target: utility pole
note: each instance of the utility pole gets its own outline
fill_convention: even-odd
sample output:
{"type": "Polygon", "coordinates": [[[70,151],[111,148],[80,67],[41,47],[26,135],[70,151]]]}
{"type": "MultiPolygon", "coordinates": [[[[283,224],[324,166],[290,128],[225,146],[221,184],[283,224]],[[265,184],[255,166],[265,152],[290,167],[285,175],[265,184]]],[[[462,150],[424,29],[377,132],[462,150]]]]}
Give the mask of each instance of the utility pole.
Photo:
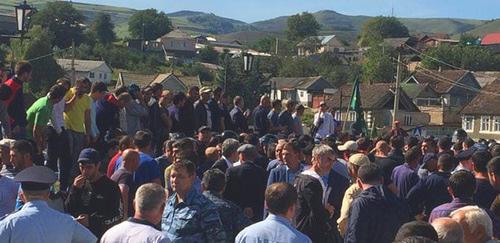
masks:
{"type": "Polygon", "coordinates": [[[275,51],[275,55],[278,55],[279,44],[279,40],[277,36],[276,38],[276,44],[275,51]]]}
{"type": "Polygon", "coordinates": [[[399,50],[398,55],[397,67],[396,80],[396,84],[394,101],[393,116],[392,125],[396,121],[399,108],[400,90],[400,75],[401,77],[400,71],[400,67],[401,53],[399,50]]]}
{"type": "Polygon", "coordinates": [[[75,43],[73,38],[72,43],[72,51],[71,68],[72,74],[71,78],[72,84],[75,84],[76,80],[75,62],[76,51],[75,50],[75,43]]]}

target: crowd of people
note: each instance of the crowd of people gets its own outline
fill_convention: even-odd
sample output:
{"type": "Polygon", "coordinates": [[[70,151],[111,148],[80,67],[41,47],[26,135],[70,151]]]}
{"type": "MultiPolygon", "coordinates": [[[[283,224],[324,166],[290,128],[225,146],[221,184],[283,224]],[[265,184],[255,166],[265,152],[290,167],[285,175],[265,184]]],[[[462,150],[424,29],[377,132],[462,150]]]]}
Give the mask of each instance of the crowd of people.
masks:
{"type": "Polygon", "coordinates": [[[264,94],[255,110],[246,109],[243,97],[234,97],[231,103],[221,88],[191,87],[186,94],[170,92],[156,82],[142,89],[134,84],[109,92],[105,83],[79,79],[73,85],[66,79],[58,80],[45,95],[26,108],[23,97],[23,85],[31,80],[31,64],[21,61],[16,67],[16,75],[0,85],[0,120],[3,138],[0,143],[0,242],[290,242],[336,243],[401,242],[485,243],[493,242],[500,237],[500,145],[493,141],[474,141],[461,129],[452,137],[410,137],[396,122],[393,129],[382,137],[372,139],[342,132],[340,123],[332,116],[326,103],[322,102],[314,118],[311,132],[306,133],[301,120],[305,107],[290,100],[272,100],[264,94]]]}

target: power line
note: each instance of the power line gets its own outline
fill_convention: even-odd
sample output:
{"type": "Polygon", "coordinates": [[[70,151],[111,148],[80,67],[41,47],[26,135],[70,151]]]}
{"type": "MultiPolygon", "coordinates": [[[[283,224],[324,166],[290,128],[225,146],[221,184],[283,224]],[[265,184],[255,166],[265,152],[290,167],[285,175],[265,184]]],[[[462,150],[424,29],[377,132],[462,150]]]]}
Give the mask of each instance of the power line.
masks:
{"type": "Polygon", "coordinates": [[[68,47],[68,48],[57,50],[45,55],[37,57],[27,60],[26,61],[30,62],[45,58],[49,56],[51,56],[63,51],[65,51],[69,49],[71,49],[71,47],[68,47]]]}

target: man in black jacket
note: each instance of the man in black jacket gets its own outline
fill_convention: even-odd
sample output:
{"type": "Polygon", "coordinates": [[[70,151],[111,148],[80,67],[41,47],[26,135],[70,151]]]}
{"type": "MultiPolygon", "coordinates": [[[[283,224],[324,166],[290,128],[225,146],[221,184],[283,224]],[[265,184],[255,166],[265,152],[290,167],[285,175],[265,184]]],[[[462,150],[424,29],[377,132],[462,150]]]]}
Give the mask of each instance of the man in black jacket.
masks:
{"type": "Polygon", "coordinates": [[[328,189],[327,185],[321,178],[327,175],[331,170],[336,159],[336,155],[332,148],[327,145],[319,145],[313,149],[312,156],[312,167],[296,177],[294,182],[294,186],[297,190],[298,196],[298,202],[294,222],[298,230],[310,237],[313,242],[318,243],[323,243],[340,242],[336,237],[336,228],[331,223],[330,219],[333,215],[334,210],[332,205],[328,204],[328,189]]]}
{"type": "Polygon", "coordinates": [[[231,110],[230,115],[233,126],[234,131],[239,132],[237,133],[247,132],[248,128],[247,118],[249,114],[247,113],[249,112],[243,112],[244,105],[244,101],[242,97],[240,96],[236,96],[233,100],[234,108],[231,110]]]}
{"type": "Polygon", "coordinates": [[[17,63],[15,69],[15,77],[5,81],[1,88],[10,89],[11,96],[5,102],[7,109],[8,114],[10,118],[12,133],[13,138],[17,139],[21,139],[25,138],[26,134],[25,128],[27,124],[26,111],[25,103],[24,101],[23,84],[31,81],[32,71],[32,65],[26,61],[22,61],[17,63]]]}
{"type": "Polygon", "coordinates": [[[266,173],[264,169],[258,166],[253,162],[257,156],[257,150],[255,146],[248,144],[238,147],[239,159],[242,165],[230,168],[226,172],[226,180],[227,184],[224,194],[225,199],[232,201],[242,208],[243,208],[245,215],[255,222],[262,220],[264,199],[264,194],[266,187],[266,173]]]}
{"type": "Polygon", "coordinates": [[[409,211],[407,205],[386,187],[383,184],[383,171],[378,165],[372,163],[361,166],[358,172],[358,178],[356,182],[363,190],[353,203],[351,208],[348,226],[344,243],[366,243],[370,242],[385,243],[393,242],[399,228],[409,220],[409,211]]]}
{"type": "Polygon", "coordinates": [[[237,150],[238,150],[240,144],[239,144],[238,140],[229,138],[231,139],[226,139],[222,144],[222,155],[221,159],[217,160],[212,166],[212,169],[218,169],[225,173],[228,168],[232,168],[234,163],[238,160],[238,154],[237,150]]]}
{"type": "Polygon", "coordinates": [[[186,100],[183,106],[179,108],[179,131],[183,133],[186,136],[193,136],[195,130],[197,130],[194,109],[194,103],[198,100],[199,96],[199,88],[196,86],[194,86],[189,89],[186,100]]]}
{"type": "Polygon", "coordinates": [[[77,221],[88,228],[95,235],[99,238],[103,235],[105,231],[121,220],[122,216],[120,212],[120,204],[121,194],[118,185],[113,181],[99,172],[100,162],[98,151],[90,148],[82,150],[78,159],[81,174],[75,178],[68,197],[65,204],[68,213],[75,217],[77,221]]]}
{"type": "Polygon", "coordinates": [[[207,126],[212,129],[212,121],[211,116],[212,114],[209,108],[208,103],[212,90],[212,89],[208,87],[204,87],[200,89],[200,96],[199,100],[194,103],[194,110],[195,120],[196,122],[195,129],[197,129],[203,126],[207,126]]]}

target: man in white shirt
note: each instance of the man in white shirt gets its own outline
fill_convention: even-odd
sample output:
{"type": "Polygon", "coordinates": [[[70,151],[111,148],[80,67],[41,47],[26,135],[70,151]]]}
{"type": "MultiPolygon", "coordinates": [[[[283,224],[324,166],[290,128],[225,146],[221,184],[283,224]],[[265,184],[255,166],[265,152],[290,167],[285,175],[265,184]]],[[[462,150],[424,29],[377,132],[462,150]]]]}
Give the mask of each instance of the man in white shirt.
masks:
{"type": "Polygon", "coordinates": [[[125,221],[111,228],[105,233],[101,239],[101,243],[111,242],[116,243],[124,243],[128,242],[141,243],[169,243],[171,242],[162,232],[157,229],[157,225],[161,222],[163,212],[167,196],[165,191],[159,184],[149,183],[139,187],[135,195],[134,203],[135,211],[134,217],[132,217],[125,221]]]}
{"type": "Polygon", "coordinates": [[[322,139],[327,136],[335,133],[335,129],[336,123],[331,113],[327,111],[328,109],[327,105],[323,100],[320,104],[320,111],[314,115],[314,119],[313,123],[314,125],[317,129],[316,133],[314,134],[314,138],[318,139],[322,139]]]}

